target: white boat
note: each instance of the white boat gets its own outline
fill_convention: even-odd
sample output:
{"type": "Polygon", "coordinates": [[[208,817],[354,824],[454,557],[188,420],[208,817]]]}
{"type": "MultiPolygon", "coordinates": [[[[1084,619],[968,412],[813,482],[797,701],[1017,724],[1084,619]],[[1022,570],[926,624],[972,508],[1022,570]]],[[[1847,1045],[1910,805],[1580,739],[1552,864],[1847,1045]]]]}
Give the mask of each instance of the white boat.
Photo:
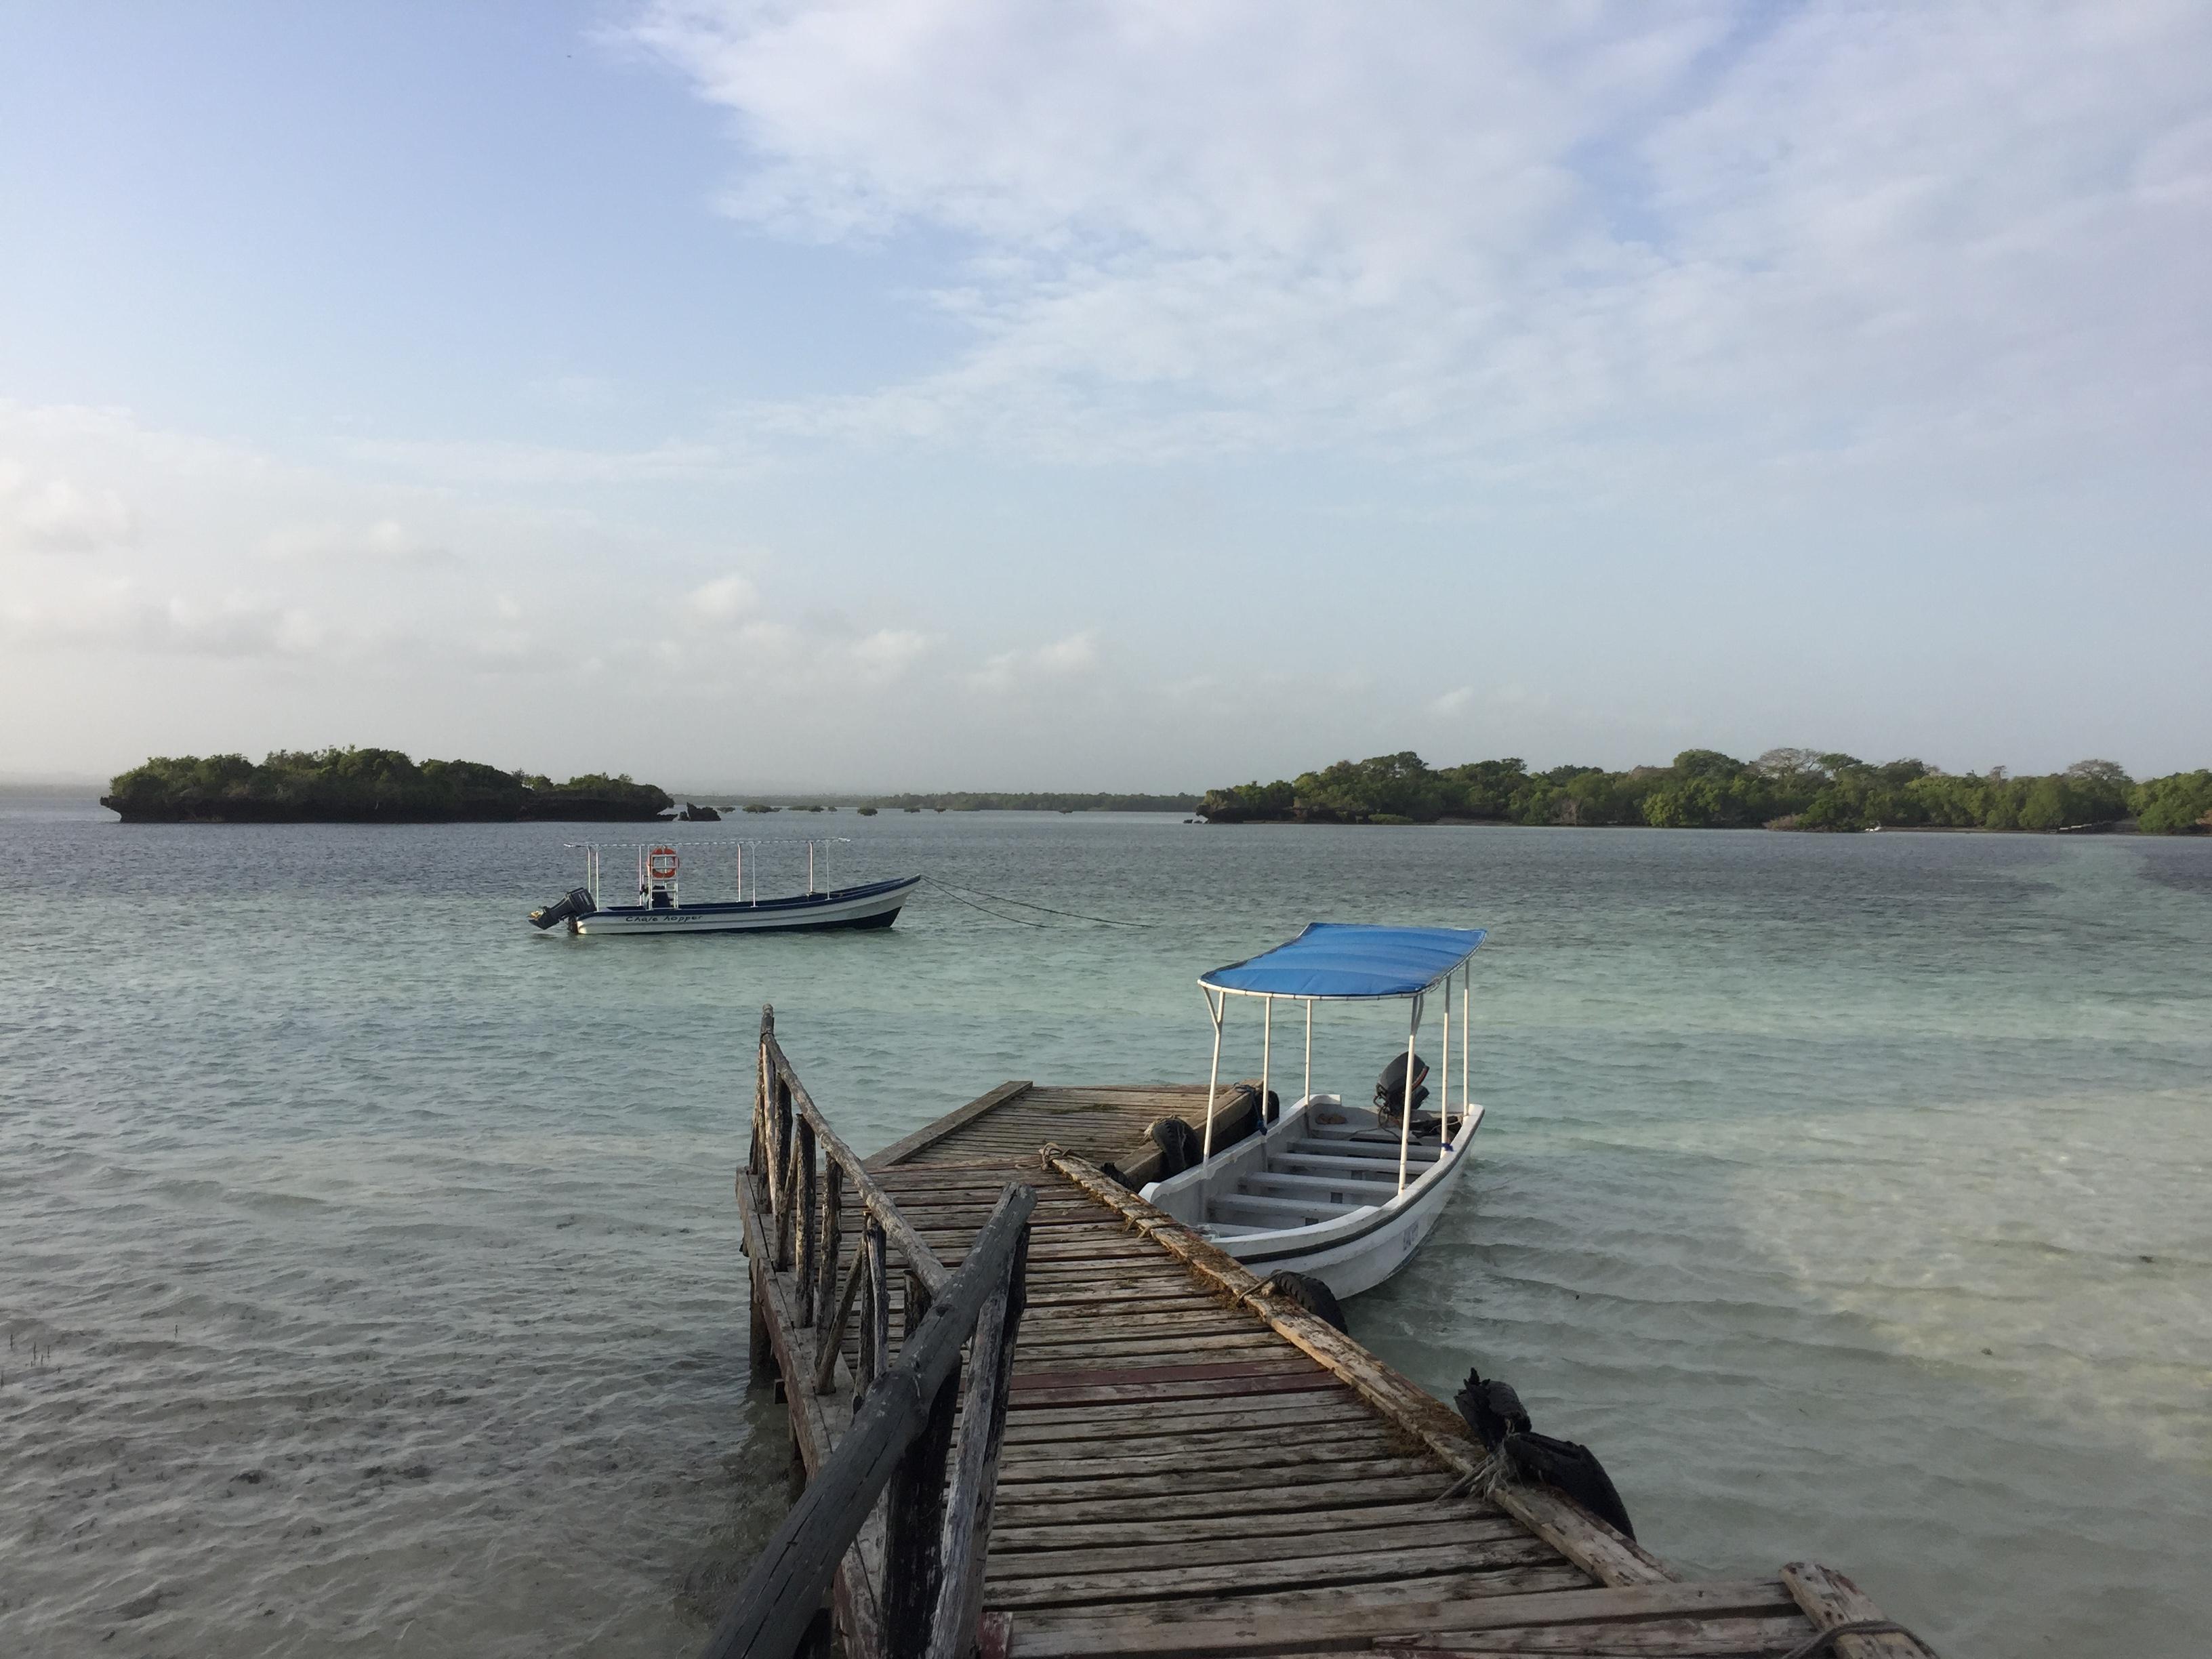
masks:
{"type": "Polygon", "coordinates": [[[1262,1276],[1285,1269],[1320,1279],[1340,1299],[1374,1287],[1401,1268],[1434,1228],[1460,1179],[1484,1110],[1468,1094],[1469,963],[1487,930],[1313,923],[1285,945],[1200,977],[1214,1030],[1214,1055],[1200,1158],[1191,1168],[1145,1186],[1140,1194],[1262,1276]],[[1212,1145],[1224,1018],[1231,995],[1263,999],[1261,1102],[1267,1101],[1275,1002],[1304,1003],[1306,1015],[1304,1093],[1273,1122],[1217,1152],[1212,1145]],[[1317,1002],[1408,1000],[1412,1009],[1401,1085],[1395,1060],[1370,1105],[1312,1091],[1313,1015],[1317,1002]],[[1426,1068],[1415,1052],[1426,1004],[1440,988],[1443,1012],[1439,1112],[1424,1119],[1426,1068]],[[1451,1105],[1452,981],[1460,980],[1459,1102],[1451,1105]]]}
{"type": "Polygon", "coordinates": [[[664,937],[676,935],[889,928],[921,878],[902,877],[842,888],[816,888],[817,854],[829,838],[807,841],[807,886],[803,893],[762,899],[757,894],[758,842],[721,841],[628,844],[586,843],[570,847],[586,853],[586,883],[530,915],[532,924],[543,931],[562,925],[572,934],[585,937],[664,937]],[[685,902],[681,895],[684,848],[710,848],[735,854],[736,898],[685,902]],[[604,904],[603,854],[609,851],[634,851],[638,866],[635,903],[604,904]],[[746,896],[748,867],[754,872],[752,894],[746,896]]]}

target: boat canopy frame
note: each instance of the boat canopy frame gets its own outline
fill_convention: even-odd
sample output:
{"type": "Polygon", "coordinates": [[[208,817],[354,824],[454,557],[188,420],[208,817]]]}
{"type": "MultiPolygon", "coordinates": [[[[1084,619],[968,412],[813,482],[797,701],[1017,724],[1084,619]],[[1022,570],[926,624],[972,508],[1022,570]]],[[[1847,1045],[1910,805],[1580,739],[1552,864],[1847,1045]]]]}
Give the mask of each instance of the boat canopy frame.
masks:
{"type": "Polygon", "coordinates": [[[1455,975],[1461,984],[1460,1121],[1463,1126],[1470,1114],[1471,959],[1487,937],[1488,929],[1419,928],[1316,922],[1281,946],[1199,976],[1214,1032],[1201,1162],[1210,1162],[1226,1006],[1231,995],[1261,998],[1263,1006],[1261,1104],[1263,1126],[1271,1065],[1273,1005],[1278,1000],[1304,1004],[1304,1098],[1310,1102],[1314,1006],[1322,1001],[1410,1001],[1397,1190],[1402,1194],[1408,1182],[1417,1042],[1428,994],[1443,988],[1438,1164],[1449,1155],[1451,1144],[1451,983],[1455,975]]]}
{"type": "Polygon", "coordinates": [[[689,848],[733,849],[737,854],[736,886],[737,902],[758,905],[757,880],[758,853],[761,847],[805,847],[807,853],[807,896],[816,892],[817,850],[836,844],[850,844],[851,837],[826,836],[815,837],[729,837],[660,840],[647,842],[564,842],[564,850],[586,853],[586,885],[595,906],[602,904],[603,853],[632,851],[636,854],[638,897],[649,908],[655,891],[667,890],[672,904],[680,904],[681,852],[689,848]],[[678,873],[663,878],[650,872],[650,855],[664,849],[679,854],[678,873]],[[752,884],[749,897],[746,884],[750,867],[752,884]]]}

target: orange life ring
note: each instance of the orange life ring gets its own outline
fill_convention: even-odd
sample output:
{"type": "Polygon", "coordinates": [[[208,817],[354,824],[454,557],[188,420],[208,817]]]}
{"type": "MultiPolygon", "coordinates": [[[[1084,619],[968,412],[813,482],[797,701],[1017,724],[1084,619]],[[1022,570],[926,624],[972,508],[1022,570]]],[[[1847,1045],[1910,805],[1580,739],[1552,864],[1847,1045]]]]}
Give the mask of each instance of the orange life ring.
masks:
{"type": "Polygon", "coordinates": [[[674,848],[667,847],[655,847],[648,851],[647,871],[649,878],[659,882],[676,878],[679,866],[679,859],[674,848]]]}

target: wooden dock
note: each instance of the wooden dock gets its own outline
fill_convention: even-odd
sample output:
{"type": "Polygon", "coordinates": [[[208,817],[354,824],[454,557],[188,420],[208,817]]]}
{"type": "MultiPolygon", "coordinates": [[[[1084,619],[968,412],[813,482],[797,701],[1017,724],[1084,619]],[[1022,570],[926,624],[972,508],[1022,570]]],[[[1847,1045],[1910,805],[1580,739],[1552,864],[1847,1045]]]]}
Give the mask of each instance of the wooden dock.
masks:
{"type": "Polygon", "coordinates": [[[752,1156],[737,1182],[750,1273],[756,1378],[778,1377],[807,1492],[707,1651],[778,1655],[826,1641],[825,1614],[849,1659],[927,1654],[1036,1659],[1291,1654],[1709,1656],[1914,1659],[1927,1653],[1838,1573],[1804,1562],[1744,1583],[1686,1583],[1641,1547],[1550,1488],[1493,1484],[1461,1416],[1319,1319],[1272,1293],[1240,1265],[1099,1172],[1142,1149],[1154,1119],[1202,1113],[1205,1088],[1050,1088],[1011,1082],[864,1161],[852,1156],[805,1093],[776,1040],[765,1016],[752,1156]]]}

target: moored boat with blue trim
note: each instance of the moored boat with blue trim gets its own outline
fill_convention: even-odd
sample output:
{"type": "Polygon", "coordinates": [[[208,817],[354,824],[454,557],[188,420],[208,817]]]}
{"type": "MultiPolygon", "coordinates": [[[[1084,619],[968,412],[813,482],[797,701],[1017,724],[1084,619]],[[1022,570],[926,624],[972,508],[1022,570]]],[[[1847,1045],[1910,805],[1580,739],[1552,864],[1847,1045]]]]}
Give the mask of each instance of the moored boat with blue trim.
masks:
{"type": "Polygon", "coordinates": [[[1193,1166],[1144,1186],[1140,1195],[1259,1273],[1289,1270],[1319,1279],[1340,1298],[1378,1285],[1403,1266],[1434,1228],[1462,1176],[1484,1109],[1468,1093],[1469,963],[1487,930],[1314,923],[1282,946],[1200,977],[1215,1033],[1205,1135],[1193,1166]],[[1407,1048],[1379,1079],[1371,1106],[1311,1090],[1314,1010],[1317,1003],[1405,1000],[1412,1006],[1407,1048]],[[1264,1012],[1257,1132],[1217,1149],[1214,1134],[1223,1023],[1231,994],[1261,998],[1264,1012]],[[1304,1004],[1306,1013],[1304,1093],[1271,1120],[1272,1013],[1277,1000],[1304,1004]],[[1427,998],[1441,987],[1443,1014],[1439,1112],[1425,1115],[1429,1069],[1415,1050],[1427,998]],[[1459,1102],[1452,1106],[1452,980],[1461,982],[1459,1102]]]}
{"type": "Polygon", "coordinates": [[[746,896],[748,869],[757,872],[759,842],[729,841],[621,845],[592,843],[572,848],[586,854],[586,881],[561,899],[531,914],[531,921],[542,931],[562,926],[574,936],[648,937],[717,933],[882,929],[891,927],[921,877],[898,877],[848,887],[816,890],[817,857],[827,840],[807,841],[807,887],[805,892],[761,899],[755,873],[752,894],[746,896]],[[737,898],[686,903],[682,898],[680,883],[685,848],[712,848],[735,853],[737,898]],[[605,905],[602,854],[609,850],[633,850],[637,855],[637,902],[605,905]]]}

